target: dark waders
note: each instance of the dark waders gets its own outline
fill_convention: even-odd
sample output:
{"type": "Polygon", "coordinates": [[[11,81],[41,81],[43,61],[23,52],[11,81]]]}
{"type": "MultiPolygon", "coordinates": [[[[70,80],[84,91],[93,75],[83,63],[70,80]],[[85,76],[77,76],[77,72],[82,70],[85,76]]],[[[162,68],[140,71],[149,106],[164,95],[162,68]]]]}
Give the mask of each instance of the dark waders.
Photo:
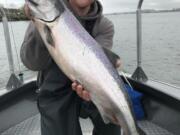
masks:
{"type": "Polygon", "coordinates": [[[93,135],[120,135],[120,129],[119,127],[112,124],[110,124],[106,125],[102,120],[95,106],[91,103],[88,103],[81,100],[71,88],[71,84],[72,82],[62,73],[56,65],[52,61],[52,63],[48,69],[49,70],[43,71],[44,79],[43,77],[43,82],[41,85],[39,94],[38,99],[38,106],[41,116],[41,135],[82,135],[82,131],[81,130],[79,121],[79,117],[84,117],[82,118],[90,117],[93,123],[94,127],[93,131],[93,135]]]}

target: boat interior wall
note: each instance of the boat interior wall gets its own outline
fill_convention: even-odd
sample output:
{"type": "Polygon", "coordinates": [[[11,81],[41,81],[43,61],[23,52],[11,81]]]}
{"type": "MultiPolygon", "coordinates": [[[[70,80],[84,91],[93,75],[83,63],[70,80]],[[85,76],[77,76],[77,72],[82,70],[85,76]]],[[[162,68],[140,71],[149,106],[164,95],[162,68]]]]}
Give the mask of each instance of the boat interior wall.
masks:
{"type": "Polygon", "coordinates": [[[36,84],[35,82],[31,82],[31,83],[24,85],[21,87],[15,90],[11,91],[0,97],[0,133],[1,133],[7,129],[8,129],[13,126],[38,113],[38,111],[36,105],[36,94],[35,92],[36,88],[36,84]]]}
{"type": "Polygon", "coordinates": [[[180,127],[179,129],[180,121],[180,106],[173,105],[175,106],[171,106],[169,103],[169,105],[165,103],[160,100],[154,99],[156,98],[146,96],[144,99],[143,103],[145,112],[146,112],[147,120],[158,125],[167,130],[176,135],[179,135],[180,133],[180,127]]]}
{"type": "MultiPolygon", "coordinates": [[[[175,134],[176,135],[180,135],[180,127],[179,129],[180,121],[180,100],[177,99],[167,94],[162,92],[163,91],[157,91],[159,90],[142,83],[140,83],[131,79],[129,79],[130,82],[135,89],[143,93],[144,95],[142,103],[146,117],[146,119],[162,127],[175,134]]],[[[171,88],[169,87],[168,87],[166,88],[171,88]]],[[[171,91],[171,89],[168,90],[171,91]]]]}
{"type": "MultiPolygon", "coordinates": [[[[37,89],[36,82],[37,81],[33,81],[29,83],[26,83],[18,88],[11,90],[8,91],[4,94],[0,96],[0,105],[2,105],[7,102],[11,101],[14,97],[18,96],[29,91],[31,91],[35,89],[37,89]]],[[[0,108],[1,110],[1,106],[0,108]]]]}

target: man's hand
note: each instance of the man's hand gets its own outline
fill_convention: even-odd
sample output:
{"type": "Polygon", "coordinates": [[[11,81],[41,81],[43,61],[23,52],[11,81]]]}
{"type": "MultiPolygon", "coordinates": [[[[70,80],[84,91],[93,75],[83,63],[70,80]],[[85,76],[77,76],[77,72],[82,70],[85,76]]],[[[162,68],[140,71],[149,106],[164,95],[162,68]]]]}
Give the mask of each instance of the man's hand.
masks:
{"type": "Polygon", "coordinates": [[[121,59],[117,59],[116,62],[115,68],[117,69],[121,67],[122,64],[121,59]]]}
{"type": "Polygon", "coordinates": [[[90,96],[87,90],[84,89],[82,85],[75,81],[75,82],[72,83],[72,88],[75,92],[76,90],[77,95],[86,101],[90,101],[90,96]]]}
{"type": "Polygon", "coordinates": [[[31,20],[33,19],[31,14],[30,11],[29,7],[27,3],[25,3],[24,8],[24,12],[27,18],[31,20]]]}
{"type": "MultiPolygon", "coordinates": [[[[86,101],[90,101],[91,99],[90,100],[90,95],[88,91],[84,89],[82,85],[75,81],[75,82],[72,83],[72,88],[75,92],[76,90],[77,95],[86,101]]],[[[117,59],[116,66],[116,68],[120,68],[121,64],[121,60],[119,59],[117,59]]]]}

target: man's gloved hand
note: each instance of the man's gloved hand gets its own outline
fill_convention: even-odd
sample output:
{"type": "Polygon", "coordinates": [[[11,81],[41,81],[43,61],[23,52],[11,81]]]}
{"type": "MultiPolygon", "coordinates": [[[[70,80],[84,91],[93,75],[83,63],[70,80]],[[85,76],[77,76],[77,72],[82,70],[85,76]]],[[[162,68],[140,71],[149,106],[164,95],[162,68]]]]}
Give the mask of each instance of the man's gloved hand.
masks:
{"type": "MultiPolygon", "coordinates": [[[[77,94],[77,95],[86,101],[90,101],[91,100],[89,92],[83,88],[83,86],[79,83],[75,81],[75,82],[72,83],[72,88],[77,94]]],[[[119,59],[117,59],[116,63],[115,67],[116,65],[116,68],[120,68],[121,64],[121,60],[119,59]]]]}

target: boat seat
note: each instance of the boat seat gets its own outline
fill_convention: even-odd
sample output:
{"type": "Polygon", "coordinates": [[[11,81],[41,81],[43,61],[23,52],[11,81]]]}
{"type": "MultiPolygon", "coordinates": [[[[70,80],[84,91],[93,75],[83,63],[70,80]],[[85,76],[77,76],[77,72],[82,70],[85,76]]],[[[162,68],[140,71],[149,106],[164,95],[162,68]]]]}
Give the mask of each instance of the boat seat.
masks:
{"type": "MultiPolygon", "coordinates": [[[[3,132],[1,135],[40,135],[40,115],[38,114],[34,116],[33,116],[10,128],[3,132]]],[[[138,121],[138,125],[145,131],[147,135],[174,135],[166,130],[160,127],[155,124],[152,123],[146,120],[142,120],[144,121],[138,121]]],[[[81,123],[83,134],[84,135],[92,135],[91,130],[92,132],[92,125],[89,121],[81,119],[80,121],[81,123]]]]}

